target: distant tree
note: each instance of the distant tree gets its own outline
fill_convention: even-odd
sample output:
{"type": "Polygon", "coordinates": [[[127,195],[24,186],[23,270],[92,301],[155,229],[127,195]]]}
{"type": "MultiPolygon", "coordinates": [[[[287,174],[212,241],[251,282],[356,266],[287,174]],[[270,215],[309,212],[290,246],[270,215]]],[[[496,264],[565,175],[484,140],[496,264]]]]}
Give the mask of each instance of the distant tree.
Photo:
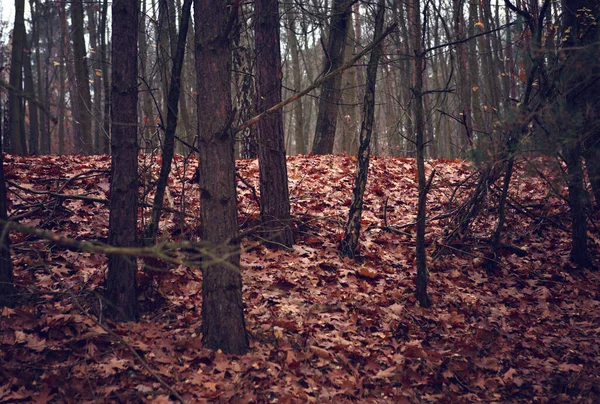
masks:
{"type": "MultiPolygon", "coordinates": [[[[290,208],[282,113],[281,109],[268,115],[258,122],[258,130],[259,140],[258,145],[260,182],[262,235],[270,244],[291,247],[294,241],[293,233],[290,226],[290,208]]],[[[257,112],[261,113],[268,108],[281,102],[282,79],[279,30],[279,0],[255,0],[255,25],[256,78],[257,112]]]]}
{"type": "Polygon", "coordinates": [[[106,38],[106,31],[108,11],[108,0],[103,0],[99,24],[100,46],[101,71],[104,96],[104,101],[102,119],[102,135],[100,139],[99,152],[104,154],[108,154],[110,146],[110,104],[111,100],[110,87],[110,82],[108,50],[108,46],[106,38]]]}
{"type": "MultiPolygon", "coordinates": [[[[109,229],[108,241],[111,246],[130,247],[137,245],[138,161],[137,124],[138,80],[137,45],[139,6],[139,0],[114,0],[112,8],[112,104],[111,177],[109,229]]],[[[117,321],[135,321],[138,317],[137,294],[137,265],[135,257],[116,255],[110,255],[106,281],[107,315],[117,321]]]]}
{"type": "Polygon", "coordinates": [[[235,173],[234,138],[231,126],[233,115],[231,98],[229,32],[231,18],[228,3],[209,0],[196,0],[194,4],[196,67],[198,100],[197,105],[199,136],[200,235],[202,240],[221,248],[217,250],[227,254],[226,262],[206,262],[202,271],[202,332],[204,345],[211,349],[221,349],[224,353],[242,354],[248,351],[249,344],[246,332],[242,298],[242,281],[240,269],[235,173]]]}
{"type": "MultiPolygon", "coordinates": [[[[320,95],[315,135],[312,150],[313,154],[331,154],[333,150],[337,122],[338,104],[340,100],[342,76],[336,75],[322,84],[320,95]]],[[[338,69],[344,63],[344,54],[348,31],[351,20],[352,6],[355,0],[333,0],[331,19],[329,29],[327,44],[325,48],[323,75],[338,69]]]]}
{"type": "MultiPolygon", "coordinates": [[[[289,51],[291,59],[293,83],[294,90],[297,92],[301,90],[302,84],[302,72],[300,66],[300,48],[298,42],[296,30],[296,21],[294,13],[294,7],[293,0],[284,0],[283,4],[285,8],[286,24],[286,35],[289,45],[289,51]]],[[[294,106],[294,136],[295,150],[296,154],[306,154],[306,141],[304,131],[304,99],[299,99],[294,106]]]]}
{"type": "Polygon", "coordinates": [[[74,137],[76,149],[76,152],[89,155],[94,152],[92,137],[92,109],[89,78],[89,71],[87,59],[87,49],[85,45],[84,32],[84,23],[83,0],[74,0],[71,4],[71,8],[72,28],[71,35],[73,50],[73,59],[76,88],[76,98],[72,100],[73,107],[78,108],[79,112],[77,119],[74,122],[75,133],[74,137]]]}
{"type": "Polygon", "coordinates": [[[27,101],[27,108],[29,115],[29,153],[35,154],[39,152],[39,132],[38,109],[36,102],[34,102],[38,99],[35,92],[31,53],[32,45],[32,41],[27,39],[27,35],[24,31],[25,37],[24,39],[25,47],[23,54],[24,86],[24,91],[27,101]]]}

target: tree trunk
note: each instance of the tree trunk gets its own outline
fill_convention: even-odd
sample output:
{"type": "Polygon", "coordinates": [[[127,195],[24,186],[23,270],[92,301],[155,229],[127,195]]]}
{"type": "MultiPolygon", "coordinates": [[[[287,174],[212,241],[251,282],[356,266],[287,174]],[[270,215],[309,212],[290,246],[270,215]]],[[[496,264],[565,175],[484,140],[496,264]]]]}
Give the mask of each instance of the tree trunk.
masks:
{"type": "MultiPolygon", "coordinates": [[[[346,224],[344,237],[341,243],[340,250],[341,255],[353,258],[357,247],[360,234],[361,220],[364,196],[367,182],[370,154],[370,145],[375,113],[375,94],[378,64],[382,54],[383,41],[372,50],[367,69],[366,85],[364,101],[364,119],[361,126],[357,165],[357,170],[355,182],[353,190],[353,199],[350,207],[348,219],[346,224]]],[[[375,30],[374,37],[378,38],[381,34],[383,30],[383,26],[385,7],[385,0],[379,0],[378,7],[375,17],[375,30]]]]}
{"type": "Polygon", "coordinates": [[[24,30],[24,41],[26,49],[23,53],[24,75],[24,92],[27,98],[27,102],[29,114],[29,153],[37,154],[39,150],[38,144],[39,140],[39,132],[38,109],[36,103],[31,101],[36,99],[36,95],[34,87],[31,54],[31,45],[28,43],[26,34],[24,30]]]}
{"type": "MultiPolygon", "coordinates": [[[[467,53],[468,45],[463,43],[456,46],[458,66],[457,84],[459,96],[459,105],[457,117],[460,121],[457,141],[458,155],[462,157],[466,156],[467,145],[471,144],[473,135],[472,120],[471,91],[468,67],[467,53]],[[459,134],[463,131],[464,135],[459,134]]],[[[453,0],[454,6],[454,14],[456,34],[456,40],[463,40],[465,37],[465,22],[463,8],[464,0],[453,0]]]]}
{"type": "MultiPolygon", "coordinates": [[[[284,3],[287,20],[287,29],[286,33],[290,48],[290,52],[292,68],[293,85],[296,92],[302,90],[302,79],[301,81],[302,72],[300,66],[299,48],[295,30],[295,19],[293,13],[294,4],[292,0],[285,0],[284,3]]],[[[295,150],[296,154],[306,154],[304,130],[304,110],[303,108],[304,100],[301,99],[295,102],[294,111],[294,132],[295,150]]]]}
{"type": "Polygon", "coordinates": [[[167,124],[164,143],[162,151],[162,160],[159,178],[156,187],[156,191],[151,214],[150,220],[145,233],[146,244],[154,244],[156,238],[164,197],[171,168],[175,145],[175,135],[177,127],[178,118],[179,102],[181,90],[181,74],[183,66],[188,28],[191,11],[192,0],[184,0],[178,41],[174,59],[167,102],[167,124]]]}
{"type": "Polygon", "coordinates": [[[92,116],[91,125],[93,136],[94,152],[101,153],[103,140],[101,113],[101,97],[102,85],[101,78],[102,72],[98,57],[100,54],[98,47],[98,26],[96,22],[96,18],[95,5],[88,7],[87,11],[88,19],[89,41],[91,52],[93,56],[90,60],[90,67],[92,71],[93,85],[93,100],[91,108],[92,116]]]}
{"type": "MultiPolygon", "coordinates": [[[[357,67],[352,67],[343,72],[340,86],[342,103],[338,117],[339,152],[345,152],[351,155],[357,154],[357,134],[359,115],[358,110],[357,77],[357,67]]],[[[352,23],[352,12],[349,16],[350,21],[348,25],[348,34],[344,54],[344,61],[351,59],[354,53],[354,45],[356,40],[352,23]]]]}
{"type": "MultiPolygon", "coordinates": [[[[290,208],[282,114],[281,109],[276,112],[267,115],[258,122],[259,146],[258,150],[259,162],[261,204],[261,220],[263,228],[263,236],[268,243],[275,246],[291,247],[294,241],[293,235],[290,225],[290,208]]],[[[278,0],[255,0],[256,25],[255,32],[257,112],[261,113],[268,108],[281,102],[282,78],[281,65],[279,29],[279,7],[278,0]]]]}
{"type": "MultiPolygon", "coordinates": [[[[44,79],[42,73],[42,65],[40,53],[41,44],[40,35],[40,18],[43,18],[39,10],[40,5],[38,0],[30,0],[30,8],[32,10],[32,45],[37,44],[34,48],[35,49],[34,60],[35,71],[37,75],[37,84],[36,82],[38,102],[42,105],[46,105],[46,98],[44,92],[44,79]]],[[[50,118],[46,112],[39,108],[39,117],[38,121],[39,131],[39,150],[41,154],[49,154],[51,151],[51,141],[49,127],[50,118]]],[[[46,51],[50,54],[52,47],[48,44],[46,51]]],[[[61,81],[60,85],[65,85],[61,81]]],[[[55,23],[55,21],[51,21],[50,23],[55,23]]]]}
{"type": "Polygon", "coordinates": [[[100,37],[100,45],[102,80],[104,96],[104,100],[102,122],[103,129],[100,147],[100,153],[105,154],[109,154],[109,147],[111,139],[110,130],[110,110],[111,100],[109,67],[109,63],[106,36],[106,32],[108,9],[108,0],[104,0],[102,4],[102,8],[99,27],[100,37]]]}
{"type": "Polygon", "coordinates": [[[227,253],[226,262],[206,262],[203,269],[202,302],[202,319],[203,343],[207,348],[235,354],[243,354],[249,350],[248,338],[246,333],[242,297],[242,280],[239,268],[239,242],[236,238],[238,234],[234,151],[234,137],[230,127],[233,119],[231,97],[230,72],[230,54],[228,32],[224,32],[229,18],[227,3],[215,3],[210,0],[196,0],[194,10],[196,33],[196,71],[198,83],[198,100],[197,104],[199,140],[200,235],[203,241],[222,247],[215,253],[227,253]]]}
{"type": "Polygon", "coordinates": [[[426,203],[428,188],[425,172],[424,160],[425,146],[425,124],[423,94],[423,75],[425,71],[425,55],[423,52],[421,18],[420,17],[420,0],[412,0],[412,7],[410,11],[413,17],[409,19],[413,27],[414,52],[415,56],[414,61],[413,79],[414,109],[416,136],[416,144],[418,187],[418,203],[416,233],[416,261],[417,265],[416,286],[415,296],[422,307],[428,307],[432,304],[427,293],[427,286],[429,273],[427,268],[426,251],[425,245],[426,203]]]}
{"type": "MultiPolygon", "coordinates": [[[[110,245],[122,247],[137,246],[138,169],[137,116],[138,87],[137,82],[138,67],[137,52],[139,0],[114,0],[112,8],[112,96],[111,183],[111,192],[108,241],[110,245]]],[[[134,321],[138,318],[137,295],[137,263],[135,257],[116,255],[110,255],[106,282],[107,314],[115,321],[134,321]]]]}
{"type": "Polygon", "coordinates": [[[23,155],[27,153],[26,138],[23,128],[23,118],[22,96],[21,92],[22,88],[23,53],[25,33],[24,14],[24,0],[15,0],[15,18],[14,22],[12,46],[9,81],[11,88],[8,99],[8,126],[9,132],[7,138],[9,141],[9,145],[8,149],[11,153],[23,155]]]}
{"type": "Polygon", "coordinates": [[[11,258],[10,249],[9,232],[5,232],[5,226],[3,222],[7,220],[7,210],[6,201],[7,195],[4,175],[2,138],[1,129],[2,125],[0,125],[0,307],[7,306],[11,306],[15,303],[16,297],[14,292],[13,277],[13,268],[11,258]]]}
{"type": "MultiPolygon", "coordinates": [[[[337,75],[323,83],[319,100],[318,114],[315,135],[312,150],[313,154],[332,154],[335,137],[338,105],[341,93],[340,88],[342,79],[341,75],[337,75]]],[[[327,45],[325,59],[325,63],[322,75],[324,75],[339,68],[343,63],[346,40],[352,7],[352,0],[333,0],[333,8],[327,45]]]]}
{"type": "Polygon", "coordinates": [[[563,152],[567,169],[567,178],[572,224],[572,238],[571,261],[581,267],[594,268],[588,249],[587,238],[586,195],[582,163],[582,157],[585,138],[595,135],[590,131],[598,131],[599,114],[597,97],[600,86],[599,80],[600,70],[598,63],[598,27],[588,22],[596,21],[600,14],[600,5],[594,0],[579,1],[573,0],[563,0],[563,19],[562,24],[565,61],[562,72],[561,85],[565,92],[563,104],[569,123],[561,129],[560,122],[557,129],[563,141],[563,152]]]}
{"type": "Polygon", "coordinates": [[[91,110],[91,100],[89,82],[89,72],[88,68],[83,26],[83,0],[74,0],[71,4],[72,32],[71,33],[73,49],[75,79],[77,91],[76,96],[72,101],[73,104],[77,103],[80,107],[80,113],[79,120],[74,122],[75,134],[75,147],[77,152],[82,154],[89,155],[93,154],[94,148],[93,148],[91,128],[92,115],[91,110]]]}
{"type": "Polygon", "coordinates": [[[152,90],[151,85],[152,81],[148,74],[146,67],[148,60],[147,26],[146,13],[146,0],[142,0],[142,12],[139,24],[139,51],[140,77],[143,79],[141,85],[142,109],[143,116],[142,121],[142,132],[141,136],[142,142],[142,150],[145,150],[146,145],[144,143],[145,140],[151,138],[156,126],[154,122],[154,118],[152,100],[152,90]]]}

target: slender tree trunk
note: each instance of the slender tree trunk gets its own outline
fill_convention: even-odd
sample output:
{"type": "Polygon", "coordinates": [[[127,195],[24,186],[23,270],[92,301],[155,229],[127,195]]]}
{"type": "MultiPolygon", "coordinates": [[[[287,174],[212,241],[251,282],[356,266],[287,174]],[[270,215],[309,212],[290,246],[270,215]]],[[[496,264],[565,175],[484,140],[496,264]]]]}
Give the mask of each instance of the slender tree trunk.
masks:
{"type": "Polygon", "coordinates": [[[25,33],[24,14],[24,0],[15,0],[15,16],[13,32],[9,82],[12,89],[9,91],[8,104],[8,110],[9,132],[7,137],[9,141],[9,149],[11,153],[23,155],[27,153],[26,138],[23,128],[23,120],[22,93],[21,95],[23,80],[23,53],[25,33]]]}
{"type": "MultiPolygon", "coordinates": [[[[290,209],[283,127],[282,110],[266,116],[258,122],[259,146],[259,162],[261,201],[261,218],[263,229],[263,236],[270,245],[278,246],[291,247],[294,241],[293,235],[290,225],[290,209]]],[[[257,112],[261,113],[269,107],[281,102],[282,78],[281,65],[279,29],[279,0],[255,0],[256,23],[255,32],[256,72],[257,112]]]]}
{"type": "Polygon", "coordinates": [[[142,4],[141,16],[139,24],[139,53],[140,75],[143,79],[141,85],[142,110],[143,114],[142,125],[143,130],[141,138],[142,139],[142,149],[144,150],[146,146],[143,142],[147,139],[150,139],[155,128],[152,100],[152,81],[148,74],[147,68],[148,58],[147,28],[146,11],[147,0],[143,0],[141,4],[142,4]]]}
{"type": "MultiPolygon", "coordinates": [[[[316,128],[312,151],[315,154],[331,154],[333,151],[336,129],[338,105],[341,94],[341,75],[337,75],[323,83],[319,100],[319,104],[316,128]]],[[[333,10],[331,18],[330,27],[326,51],[323,75],[335,70],[343,64],[344,52],[352,8],[352,0],[333,0],[333,10]]]]}
{"type": "Polygon", "coordinates": [[[6,200],[7,196],[3,164],[3,152],[2,141],[3,137],[1,131],[2,125],[0,125],[0,307],[13,305],[16,299],[13,281],[13,268],[11,258],[10,247],[9,232],[5,231],[5,226],[3,222],[7,220],[7,211],[6,200]]]}
{"type": "Polygon", "coordinates": [[[37,154],[39,150],[38,144],[39,140],[39,132],[38,109],[36,103],[31,101],[37,99],[34,87],[31,54],[31,47],[28,43],[26,34],[24,30],[24,41],[26,49],[23,53],[24,75],[24,91],[28,99],[27,103],[29,112],[29,153],[37,154]]]}
{"type": "Polygon", "coordinates": [[[145,233],[146,244],[154,244],[156,237],[165,193],[173,159],[175,146],[175,135],[177,127],[180,95],[181,91],[181,74],[183,66],[188,28],[191,11],[192,0],[184,0],[182,11],[182,18],[180,24],[179,36],[171,75],[169,92],[167,102],[167,125],[165,133],[165,138],[163,146],[161,167],[151,214],[151,217],[145,233]]]}
{"type": "MultiPolygon", "coordinates": [[[[295,27],[295,19],[293,13],[293,0],[285,0],[284,3],[287,20],[287,30],[286,32],[289,43],[292,68],[293,85],[296,92],[300,91],[302,86],[300,62],[298,41],[296,36],[295,27]]],[[[304,130],[304,100],[300,99],[294,104],[294,132],[295,150],[296,154],[306,154],[304,130]]]]}
{"type": "Polygon", "coordinates": [[[80,113],[79,120],[74,122],[75,132],[75,140],[76,152],[87,155],[93,154],[94,149],[93,147],[91,127],[92,117],[90,89],[89,84],[89,73],[83,26],[83,0],[74,0],[71,4],[72,32],[71,34],[73,47],[74,67],[75,79],[77,91],[76,96],[72,101],[73,104],[77,103],[80,107],[80,113]]]}
{"type": "MultiPolygon", "coordinates": [[[[139,4],[139,0],[114,0],[112,8],[112,96],[111,183],[111,195],[108,242],[111,246],[130,247],[137,245],[138,168],[137,117],[138,85],[138,64],[137,57],[139,4]]],[[[115,321],[136,321],[138,317],[137,294],[137,265],[135,257],[116,255],[110,255],[106,282],[107,314],[115,321]]]]}
{"type": "Polygon", "coordinates": [[[428,307],[432,304],[427,293],[427,286],[429,274],[427,266],[425,242],[426,220],[426,201],[428,189],[428,185],[425,174],[424,158],[425,150],[425,124],[423,96],[423,75],[425,71],[425,55],[423,52],[421,19],[420,16],[420,0],[412,0],[412,5],[411,12],[413,17],[409,19],[412,24],[414,35],[414,55],[415,53],[413,76],[414,78],[412,90],[415,98],[414,103],[414,109],[416,136],[416,144],[418,187],[419,192],[418,199],[416,234],[416,261],[417,265],[416,288],[415,296],[422,307],[428,307]]]}
{"type": "Polygon", "coordinates": [[[91,50],[90,67],[92,72],[93,84],[93,101],[91,105],[91,125],[93,136],[94,152],[101,153],[103,137],[102,130],[101,107],[102,85],[101,78],[102,72],[100,63],[100,53],[98,47],[98,26],[96,20],[95,6],[88,6],[87,10],[88,20],[89,42],[91,50]]]}
{"type": "MultiPolygon", "coordinates": [[[[472,116],[471,91],[469,73],[467,66],[469,66],[467,56],[467,52],[468,44],[458,44],[456,49],[458,65],[457,68],[458,73],[457,78],[457,84],[459,96],[459,106],[457,118],[462,121],[458,124],[462,126],[457,139],[458,155],[464,156],[467,149],[467,145],[471,144],[473,139],[472,116]],[[459,134],[462,131],[464,135],[459,134]]],[[[453,0],[456,35],[456,40],[461,40],[465,38],[465,21],[463,9],[464,0],[453,0]]]]}
{"type": "Polygon", "coordinates": [[[224,353],[243,354],[250,348],[246,333],[242,297],[242,280],[239,268],[240,264],[239,250],[234,151],[234,137],[230,127],[233,120],[231,98],[229,32],[224,32],[230,17],[226,3],[215,3],[210,0],[196,0],[194,4],[196,60],[196,71],[198,83],[198,100],[197,105],[199,136],[200,235],[203,241],[221,247],[215,253],[227,253],[226,262],[206,262],[203,269],[202,302],[202,320],[203,344],[210,349],[221,349],[224,353]]]}
{"type": "MultiPolygon", "coordinates": [[[[42,65],[40,51],[41,46],[40,33],[40,26],[44,26],[39,22],[42,17],[39,9],[40,5],[38,0],[30,0],[30,8],[32,11],[32,46],[34,50],[34,69],[37,75],[36,88],[38,100],[41,105],[47,105],[44,90],[44,77],[42,73],[42,65]]],[[[49,127],[50,118],[45,111],[38,109],[39,116],[38,122],[39,130],[39,150],[41,154],[49,154],[51,151],[51,141],[49,127]]],[[[48,45],[46,51],[49,55],[53,48],[48,45]]],[[[47,23],[55,23],[55,20],[47,23]]],[[[61,81],[60,85],[65,85],[61,81]]]]}
{"type": "Polygon", "coordinates": [[[108,10],[108,0],[104,0],[102,4],[102,8],[99,27],[100,37],[100,46],[102,79],[104,98],[102,125],[103,129],[100,147],[100,152],[103,154],[108,154],[111,139],[110,132],[110,115],[111,95],[109,67],[108,48],[106,38],[106,34],[108,10]]]}
{"type": "MultiPolygon", "coordinates": [[[[364,197],[364,193],[366,188],[369,165],[370,153],[370,144],[375,114],[375,92],[378,66],[382,53],[383,43],[379,43],[373,50],[370,57],[367,69],[367,78],[364,101],[364,119],[361,126],[360,135],[360,143],[358,152],[357,169],[355,182],[353,190],[353,199],[350,207],[348,219],[345,228],[345,234],[340,246],[340,252],[342,256],[353,257],[357,248],[360,234],[361,220],[364,197]]],[[[385,7],[385,0],[379,0],[378,7],[375,17],[375,30],[374,37],[376,38],[380,36],[383,30],[383,26],[385,7]]]]}

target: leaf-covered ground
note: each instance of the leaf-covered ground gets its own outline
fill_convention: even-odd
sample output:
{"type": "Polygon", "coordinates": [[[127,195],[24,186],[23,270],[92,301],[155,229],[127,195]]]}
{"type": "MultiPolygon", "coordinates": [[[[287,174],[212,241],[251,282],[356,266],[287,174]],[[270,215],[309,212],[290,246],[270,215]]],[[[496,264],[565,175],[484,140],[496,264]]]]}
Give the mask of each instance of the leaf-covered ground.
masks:
{"type": "MultiPolygon", "coordinates": [[[[345,156],[289,157],[288,170],[297,243],[292,251],[270,250],[250,235],[243,240],[242,268],[247,325],[253,350],[240,358],[203,349],[201,342],[201,274],[197,268],[174,267],[168,274],[140,274],[142,318],[139,323],[113,325],[100,316],[102,284],[107,265],[104,256],[70,251],[24,234],[11,234],[16,280],[22,294],[20,307],[0,310],[0,402],[139,402],[168,403],[178,395],[187,402],[479,402],[600,402],[600,275],[578,270],[569,265],[569,215],[559,170],[544,169],[545,183],[536,173],[541,161],[522,162],[512,186],[505,242],[526,252],[520,256],[510,249],[503,251],[500,274],[488,275],[484,267],[485,239],[494,227],[497,209],[493,191],[465,243],[446,246],[447,254],[429,261],[432,309],[420,309],[413,296],[415,265],[413,235],[417,193],[414,161],[409,159],[373,158],[367,190],[360,249],[355,260],[339,258],[337,251],[351,198],[355,159],[345,156]]],[[[48,156],[23,158],[6,155],[5,166],[9,189],[9,213],[20,222],[83,240],[107,238],[109,157],[48,156]],[[64,194],[84,195],[97,201],[65,198],[64,194]]],[[[430,161],[437,171],[428,201],[428,252],[440,246],[451,222],[442,216],[468,196],[472,170],[466,162],[430,161]]],[[[198,191],[192,179],[196,162],[177,155],[161,227],[161,240],[194,239],[197,233],[198,191]]],[[[258,222],[258,162],[238,161],[239,218],[241,231],[251,230],[258,222]]],[[[157,178],[159,158],[141,157],[142,202],[152,201],[152,182],[157,178]]],[[[590,246],[596,258],[600,244],[598,230],[592,226],[590,246]]],[[[148,209],[144,207],[140,229],[148,218],[148,209]]]]}

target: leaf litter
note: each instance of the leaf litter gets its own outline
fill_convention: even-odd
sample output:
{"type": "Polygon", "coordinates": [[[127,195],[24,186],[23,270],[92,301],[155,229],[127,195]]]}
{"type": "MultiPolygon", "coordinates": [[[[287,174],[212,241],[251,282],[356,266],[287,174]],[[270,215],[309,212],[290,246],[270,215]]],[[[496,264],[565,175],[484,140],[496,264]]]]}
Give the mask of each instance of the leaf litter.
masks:
{"type": "MultiPolygon", "coordinates": [[[[597,402],[600,396],[600,299],[598,274],[572,268],[569,263],[569,212],[563,186],[557,196],[542,180],[528,172],[528,161],[520,162],[510,196],[531,214],[526,215],[514,206],[509,210],[503,240],[528,252],[524,257],[504,251],[499,274],[489,275],[482,264],[486,246],[476,241],[488,236],[496,221],[497,203],[490,196],[483,215],[471,225],[471,237],[449,253],[429,262],[432,309],[421,309],[413,296],[415,271],[414,240],[417,195],[415,161],[404,158],[372,158],[364,209],[360,244],[355,261],[337,255],[351,196],[356,158],[345,156],[298,156],[288,158],[288,175],[296,244],[290,251],[267,249],[251,233],[259,221],[258,165],[255,160],[238,160],[238,202],[240,230],[251,234],[243,239],[241,262],[246,320],[252,351],[239,357],[203,349],[201,342],[201,272],[196,268],[180,267],[157,273],[140,273],[142,319],[137,323],[107,324],[101,314],[106,258],[96,254],[73,252],[24,234],[10,234],[16,282],[22,294],[20,307],[0,310],[0,402],[124,402],[167,403],[176,400],[156,378],[166,381],[186,402],[450,402],[597,402]]],[[[55,197],[49,192],[109,199],[109,156],[6,156],[5,166],[9,192],[9,216],[21,218],[21,222],[83,240],[107,240],[108,205],[102,202],[55,197]]],[[[194,240],[198,232],[199,194],[193,179],[197,160],[176,155],[160,231],[161,240],[194,240]]],[[[438,217],[466,198],[473,168],[466,161],[430,160],[437,171],[428,200],[428,219],[438,217]]],[[[140,231],[147,220],[159,167],[157,157],[140,155],[142,179],[140,231]]],[[[427,222],[428,253],[444,241],[450,217],[427,222]]],[[[598,230],[590,228],[590,249],[598,257],[598,230]]]]}

